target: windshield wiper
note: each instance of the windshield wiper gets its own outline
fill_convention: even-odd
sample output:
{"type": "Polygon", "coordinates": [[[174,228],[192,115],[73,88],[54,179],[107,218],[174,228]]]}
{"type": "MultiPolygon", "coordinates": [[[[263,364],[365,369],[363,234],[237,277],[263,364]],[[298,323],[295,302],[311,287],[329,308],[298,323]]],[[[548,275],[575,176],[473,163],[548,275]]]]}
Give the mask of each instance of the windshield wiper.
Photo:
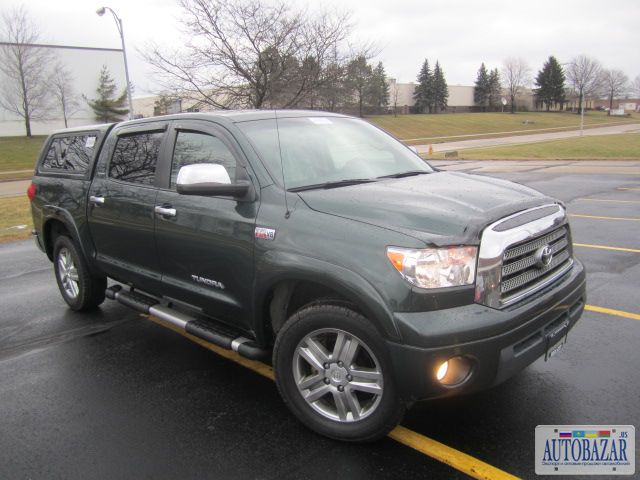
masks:
{"type": "Polygon", "coordinates": [[[378,178],[400,178],[418,175],[433,173],[429,171],[415,170],[417,171],[410,171],[393,174],[386,175],[377,177],[378,178]]]}
{"type": "Polygon", "coordinates": [[[360,184],[367,183],[375,182],[377,180],[366,178],[360,179],[346,179],[337,181],[333,181],[303,186],[287,189],[291,192],[296,192],[315,189],[328,189],[360,184]]]}

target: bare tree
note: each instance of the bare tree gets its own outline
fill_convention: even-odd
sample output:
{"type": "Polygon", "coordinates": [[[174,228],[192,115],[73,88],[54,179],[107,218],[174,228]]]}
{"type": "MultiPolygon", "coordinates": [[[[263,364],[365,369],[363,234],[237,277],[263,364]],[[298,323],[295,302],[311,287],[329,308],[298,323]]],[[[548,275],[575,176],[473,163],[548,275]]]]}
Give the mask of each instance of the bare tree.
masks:
{"type": "Polygon", "coordinates": [[[3,13],[0,25],[0,35],[6,39],[7,44],[0,46],[0,70],[5,78],[2,82],[0,100],[0,106],[6,110],[22,118],[24,121],[27,138],[32,136],[31,127],[32,120],[44,119],[50,108],[48,78],[47,69],[51,66],[52,54],[46,49],[32,45],[38,43],[40,36],[37,26],[30,19],[27,10],[22,6],[3,13]]]}
{"type": "Polygon", "coordinates": [[[170,52],[156,45],[151,45],[143,55],[148,62],[158,70],[163,87],[185,98],[203,102],[215,108],[280,106],[285,108],[299,104],[312,92],[322,86],[326,76],[322,74],[326,67],[336,61],[335,48],[345,41],[350,31],[347,14],[321,12],[313,16],[302,10],[296,10],[283,1],[274,3],[263,0],[179,0],[185,16],[183,21],[184,49],[170,52]]]}
{"type": "Polygon", "coordinates": [[[583,102],[586,97],[596,95],[602,87],[602,68],[600,62],[585,55],[580,55],[567,64],[566,73],[567,78],[570,84],[579,98],[578,113],[581,111],[583,102]]]}
{"type": "Polygon", "coordinates": [[[620,70],[614,69],[610,69],[602,71],[602,78],[603,90],[607,95],[609,99],[609,110],[613,109],[613,100],[622,96],[628,92],[629,86],[629,80],[626,74],[620,70]]]}
{"type": "Polygon", "coordinates": [[[511,113],[515,113],[515,105],[516,97],[522,93],[524,89],[531,83],[531,70],[526,61],[520,58],[510,57],[504,61],[500,78],[504,83],[510,97],[511,113]]]}
{"type": "Polygon", "coordinates": [[[80,110],[80,98],[73,89],[73,77],[69,69],[58,61],[50,78],[50,84],[51,92],[56,101],[57,106],[62,114],[64,121],[65,128],[68,128],[68,119],[80,110]]]}

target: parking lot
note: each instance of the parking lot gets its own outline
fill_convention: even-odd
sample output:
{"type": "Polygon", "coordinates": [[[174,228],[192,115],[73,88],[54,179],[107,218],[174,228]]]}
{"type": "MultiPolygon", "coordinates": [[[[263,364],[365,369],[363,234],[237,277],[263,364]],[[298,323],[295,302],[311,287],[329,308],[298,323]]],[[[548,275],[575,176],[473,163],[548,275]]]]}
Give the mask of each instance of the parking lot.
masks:
{"type": "Polygon", "coordinates": [[[0,478],[327,478],[465,478],[469,475],[487,478],[534,478],[534,428],[540,424],[640,424],[640,349],[640,162],[593,162],[560,164],[548,162],[434,162],[442,168],[492,175],[525,184],[564,201],[570,214],[575,253],[588,269],[588,307],[578,325],[569,333],[567,346],[547,363],[542,359],[502,385],[472,396],[417,403],[407,414],[400,428],[382,441],[367,445],[350,445],[322,438],[305,429],[290,415],[277,394],[270,368],[228,353],[224,358],[208,345],[190,340],[109,300],[93,314],[76,314],[68,310],[58,292],[51,265],[31,241],[0,245],[0,296],[2,303],[0,323],[0,478]]]}

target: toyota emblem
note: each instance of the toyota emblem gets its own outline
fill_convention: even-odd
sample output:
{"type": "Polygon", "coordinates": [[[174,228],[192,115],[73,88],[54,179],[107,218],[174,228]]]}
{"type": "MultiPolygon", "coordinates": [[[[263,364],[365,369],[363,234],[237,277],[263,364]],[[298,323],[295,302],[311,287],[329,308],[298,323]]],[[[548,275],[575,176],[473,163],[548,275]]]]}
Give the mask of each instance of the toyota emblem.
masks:
{"type": "Polygon", "coordinates": [[[553,257],[553,253],[551,247],[547,245],[537,250],[536,255],[536,264],[539,268],[543,268],[548,266],[551,262],[553,257]]]}

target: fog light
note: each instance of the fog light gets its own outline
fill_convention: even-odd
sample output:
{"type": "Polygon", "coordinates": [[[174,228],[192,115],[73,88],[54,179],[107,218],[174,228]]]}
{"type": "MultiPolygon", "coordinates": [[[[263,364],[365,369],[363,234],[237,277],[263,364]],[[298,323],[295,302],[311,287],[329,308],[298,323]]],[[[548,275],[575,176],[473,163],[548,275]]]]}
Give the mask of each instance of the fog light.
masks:
{"type": "Polygon", "coordinates": [[[455,356],[440,364],[436,372],[436,379],[443,385],[449,387],[458,386],[465,382],[470,376],[473,364],[471,360],[465,357],[459,356],[455,356]]]}
{"type": "Polygon", "coordinates": [[[442,381],[446,375],[448,370],[449,365],[449,361],[444,361],[437,370],[436,377],[438,381],[442,381]]]}

